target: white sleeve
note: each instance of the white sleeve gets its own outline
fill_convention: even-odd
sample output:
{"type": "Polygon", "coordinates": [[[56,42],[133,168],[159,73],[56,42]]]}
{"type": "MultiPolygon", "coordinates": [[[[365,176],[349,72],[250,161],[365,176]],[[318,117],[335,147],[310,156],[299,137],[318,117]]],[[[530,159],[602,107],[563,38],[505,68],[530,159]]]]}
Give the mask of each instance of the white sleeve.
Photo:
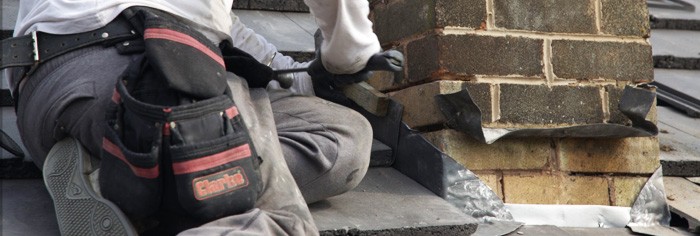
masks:
{"type": "Polygon", "coordinates": [[[324,38],[321,48],[322,63],[329,72],[337,74],[351,74],[357,72],[365,67],[366,63],[371,56],[381,50],[377,37],[372,30],[372,22],[368,19],[369,9],[369,4],[367,0],[303,0],[309,7],[311,12],[314,16],[324,38]]]}
{"type": "MultiPolygon", "coordinates": [[[[309,62],[297,62],[291,57],[278,53],[277,48],[271,44],[263,37],[244,25],[237,16],[232,14],[232,28],[231,35],[233,46],[238,48],[248,53],[261,63],[268,65],[273,69],[280,69],[303,68],[308,67],[309,62]]],[[[293,78],[294,82],[290,89],[294,94],[309,95],[314,95],[312,81],[306,72],[290,74],[293,78]]],[[[276,89],[280,88],[279,83],[272,81],[269,86],[276,89]]]]}

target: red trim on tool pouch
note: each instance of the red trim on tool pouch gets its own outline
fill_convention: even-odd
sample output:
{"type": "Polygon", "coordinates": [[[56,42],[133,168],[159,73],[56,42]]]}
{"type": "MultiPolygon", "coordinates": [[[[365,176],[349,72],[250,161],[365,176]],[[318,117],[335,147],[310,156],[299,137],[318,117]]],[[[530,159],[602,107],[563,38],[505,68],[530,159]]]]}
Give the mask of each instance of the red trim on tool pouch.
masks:
{"type": "Polygon", "coordinates": [[[144,35],[144,39],[162,39],[169,40],[190,46],[200,51],[211,58],[223,67],[225,67],[224,63],[223,58],[203,44],[198,41],[194,38],[186,34],[173,30],[162,28],[150,28],[145,30],[144,35]]]}
{"type": "Polygon", "coordinates": [[[224,111],[229,119],[233,119],[235,117],[239,114],[239,112],[236,106],[233,106],[229,108],[224,111]]]}
{"type": "Polygon", "coordinates": [[[251,150],[249,144],[245,144],[219,153],[208,156],[203,157],[188,161],[173,163],[172,165],[174,174],[187,174],[196,172],[216,167],[224,164],[242,159],[251,156],[251,150]]]}

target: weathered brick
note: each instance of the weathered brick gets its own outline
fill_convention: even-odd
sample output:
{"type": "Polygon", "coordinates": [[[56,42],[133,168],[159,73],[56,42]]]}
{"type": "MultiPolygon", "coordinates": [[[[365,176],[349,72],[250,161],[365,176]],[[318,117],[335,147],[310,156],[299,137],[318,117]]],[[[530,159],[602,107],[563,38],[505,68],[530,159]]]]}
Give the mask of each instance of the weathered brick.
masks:
{"type": "Polygon", "coordinates": [[[404,107],[403,122],[412,127],[418,127],[445,123],[446,120],[434,99],[435,95],[455,93],[465,89],[469,90],[475,102],[482,112],[482,121],[490,121],[491,115],[490,84],[479,84],[461,81],[436,81],[429,83],[420,85],[389,93],[390,97],[401,103],[404,107]]]}
{"type": "Polygon", "coordinates": [[[419,1],[405,0],[393,1],[388,4],[375,4],[372,13],[373,17],[374,27],[380,42],[385,43],[400,40],[412,35],[426,32],[438,28],[442,28],[446,26],[454,26],[472,28],[480,28],[486,17],[485,1],[465,1],[443,0],[423,0],[419,1]]]}
{"type": "Polygon", "coordinates": [[[474,171],[474,172],[480,180],[486,184],[502,201],[503,197],[503,194],[501,184],[501,176],[497,174],[490,172],[484,172],[474,171]]]}
{"type": "Polygon", "coordinates": [[[372,13],[373,19],[374,30],[378,38],[381,43],[386,43],[399,40],[412,35],[425,32],[436,28],[435,19],[435,1],[431,0],[426,1],[424,0],[418,1],[404,0],[402,1],[395,1],[389,4],[383,6],[379,5],[374,8],[372,13]]]}
{"type": "Polygon", "coordinates": [[[433,73],[436,73],[440,68],[440,63],[442,62],[439,57],[441,53],[438,47],[439,36],[435,35],[428,35],[428,36],[412,42],[406,45],[406,49],[404,54],[405,58],[405,72],[407,81],[404,82],[410,82],[421,81],[431,77],[433,73]]]}
{"type": "Polygon", "coordinates": [[[650,31],[650,26],[647,5],[647,1],[643,0],[601,0],[601,31],[606,34],[638,36],[648,38],[650,31]]]}
{"type": "Polygon", "coordinates": [[[486,19],[486,1],[480,0],[476,1],[444,0],[437,0],[436,7],[436,16],[438,27],[454,26],[458,27],[475,28],[480,28],[486,19]]]}
{"type": "Polygon", "coordinates": [[[659,155],[659,146],[657,137],[639,137],[637,138],[611,139],[580,139],[572,138],[562,139],[558,141],[559,146],[557,156],[559,157],[560,169],[564,171],[584,173],[635,173],[648,174],[652,173],[660,166],[659,155]]]}
{"type": "Polygon", "coordinates": [[[494,0],[494,14],[496,27],[510,29],[547,32],[580,33],[597,33],[594,5],[596,1],[588,0],[567,0],[563,1],[541,0],[494,0]]]}
{"type": "Polygon", "coordinates": [[[613,177],[613,180],[611,188],[613,189],[611,199],[612,205],[616,206],[631,207],[642,189],[646,183],[649,177],[613,177]]]}
{"type": "Polygon", "coordinates": [[[471,170],[540,170],[548,168],[548,161],[552,152],[549,138],[537,138],[521,139],[509,138],[501,139],[492,144],[488,144],[482,143],[460,132],[453,130],[441,130],[434,132],[426,133],[422,135],[434,145],[457,161],[471,170]]]}
{"type": "Polygon", "coordinates": [[[500,111],[501,117],[498,123],[512,123],[516,125],[521,124],[528,127],[528,124],[545,125],[580,124],[601,123],[603,120],[603,113],[600,93],[598,87],[566,86],[553,86],[551,89],[545,86],[531,85],[500,84],[500,111]]]}
{"type": "Polygon", "coordinates": [[[526,77],[543,77],[542,66],[543,46],[543,40],[519,37],[497,37],[474,35],[430,35],[421,39],[408,43],[406,51],[407,77],[409,81],[419,81],[432,77],[436,74],[446,73],[464,75],[520,75],[526,77]]]}
{"type": "Polygon", "coordinates": [[[640,82],[651,82],[653,78],[653,66],[651,46],[647,44],[633,43],[603,42],[580,41],[564,40],[554,40],[552,43],[552,59],[553,71],[556,76],[560,78],[573,79],[596,79],[600,78],[640,82]]]}
{"type": "Polygon", "coordinates": [[[559,204],[582,205],[609,205],[609,188],[607,180],[603,177],[587,176],[538,175],[531,176],[517,175],[503,175],[504,197],[506,203],[531,204],[559,204]]]}
{"type": "Polygon", "coordinates": [[[518,37],[496,37],[469,35],[449,35],[443,36],[439,46],[440,54],[440,59],[446,69],[451,72],[460,74],[505,75],[542,76],[542,47],[543,41],[538,39],[534,39],[518,37]]]}
{"type": "Polygon", "coordinates": [[[249,0],[249,9],[264,10],[281,11],[304,12],[308,12],[309,10],[308,8],[302,0],[249,0]]]}

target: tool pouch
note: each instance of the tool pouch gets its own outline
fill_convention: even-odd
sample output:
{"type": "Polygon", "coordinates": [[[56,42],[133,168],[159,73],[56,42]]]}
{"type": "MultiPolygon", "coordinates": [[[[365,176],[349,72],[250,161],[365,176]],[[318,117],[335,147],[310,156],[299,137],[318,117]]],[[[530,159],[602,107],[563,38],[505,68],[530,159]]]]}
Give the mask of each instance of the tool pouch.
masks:
{"type": "Polygon", "coordinates": [[[150,216],[160,209],[183,214],[202,222],[228,215],[241,213],[253,208],[262,188],[259,166],[260,161],[245,124],[232,98],[225,78],[226,70],[220,50],[202,35],[177,19],[158,11],[147,9],[138,9],[132,16],[132,22],[141,22],[144,50],[143,56],[131,63],[117,83],[107,118],[100,177],[100,185],[103,196],[114,202],[129,216],[136,219],[150,216]]]}

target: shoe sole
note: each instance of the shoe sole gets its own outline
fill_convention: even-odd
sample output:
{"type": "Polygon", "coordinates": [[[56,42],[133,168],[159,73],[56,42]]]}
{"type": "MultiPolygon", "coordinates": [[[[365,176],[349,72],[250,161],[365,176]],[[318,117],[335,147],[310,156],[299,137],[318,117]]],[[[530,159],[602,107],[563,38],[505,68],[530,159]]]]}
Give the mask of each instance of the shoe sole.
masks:
{"type": "Polygon", "coordinates": [[[62,235],[138,235],[125,216],[116,205],[101,197],[93,190],[87,177],[89,169],[90,157],[80,144],[72,138],[67,138],[55,144],[48,154],[43,167],[43,176],[45,184],[53,200],[60,231],[62,235]]]}

